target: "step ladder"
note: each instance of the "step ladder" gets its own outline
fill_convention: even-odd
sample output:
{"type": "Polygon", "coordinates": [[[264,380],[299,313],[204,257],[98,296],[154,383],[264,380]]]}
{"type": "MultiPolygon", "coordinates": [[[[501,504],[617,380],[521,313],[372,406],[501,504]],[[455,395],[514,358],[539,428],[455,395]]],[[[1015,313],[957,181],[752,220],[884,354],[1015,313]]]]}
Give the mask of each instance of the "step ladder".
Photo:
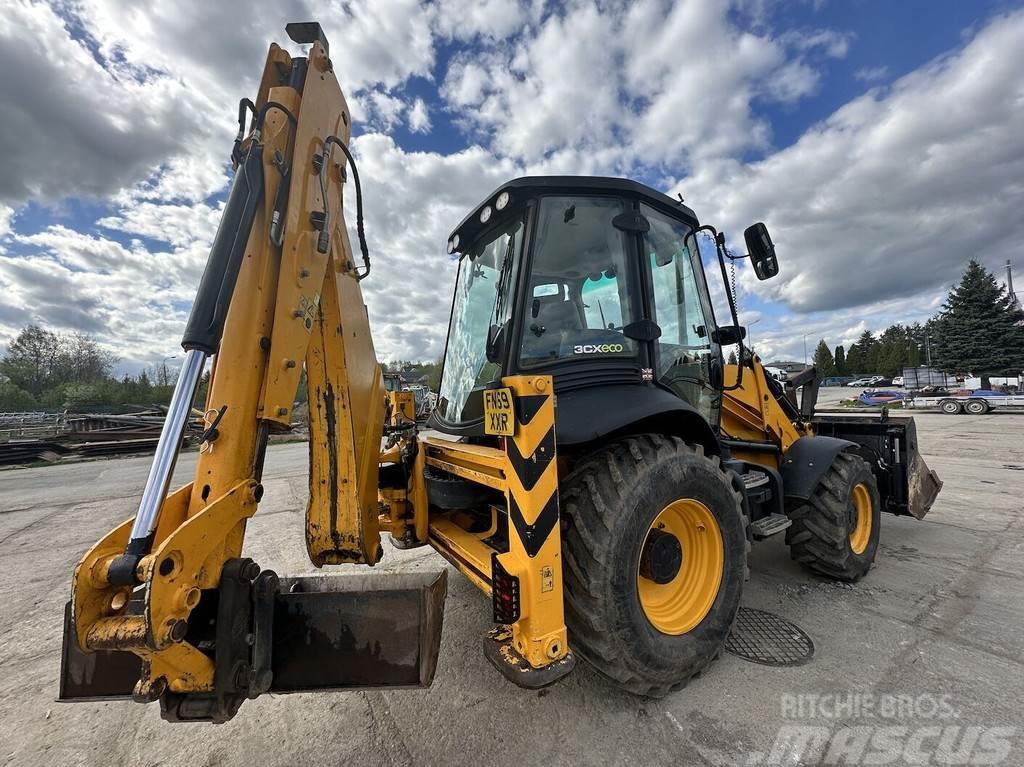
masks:
{"type": "MultiPolygon", "coordinates": [[[[758,504],[766,502],[771,498],[772,490],[769,477],[766,473],[754,470],[741,474],[750,504],[758,504]]],[[[781,532],[791,526],[792,522],[785,514],[773,513],[751,523],[751,531],[754,539],[763,539],[781,532]]]]}

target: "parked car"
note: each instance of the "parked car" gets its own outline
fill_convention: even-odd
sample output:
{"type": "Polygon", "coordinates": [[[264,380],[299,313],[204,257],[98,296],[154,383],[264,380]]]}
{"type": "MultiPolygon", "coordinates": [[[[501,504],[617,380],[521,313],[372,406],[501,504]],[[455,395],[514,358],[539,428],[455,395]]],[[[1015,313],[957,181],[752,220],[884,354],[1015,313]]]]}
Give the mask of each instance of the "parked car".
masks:
{"type": "Polygon", "coordinates": [[[846,384],[848,387],[863,387],[876,385],[877,381],[882,380],[882,376],[873,376],[869,377],[864,377],[853,380],[846,384]]]}
{"type": "Polygon", "coordinates": [[[823,387],[838,387],[847,385],[855,378],[847,376],[830,376],[832,377],[827,377],[822,380],[820,385],[823,387]]]}
{"type": "Polygon", "coordinates": [[[897,376],[892,379],[892,386],[904,387],[904,376],[897,376]]]}

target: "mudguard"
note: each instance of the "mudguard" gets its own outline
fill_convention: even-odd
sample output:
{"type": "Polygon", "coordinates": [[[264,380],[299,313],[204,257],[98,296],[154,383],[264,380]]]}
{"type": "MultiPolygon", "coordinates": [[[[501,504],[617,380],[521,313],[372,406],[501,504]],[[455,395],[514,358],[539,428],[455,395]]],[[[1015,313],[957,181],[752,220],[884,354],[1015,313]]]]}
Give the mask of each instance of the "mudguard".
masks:
{"type": "Polygon", "coordinates": [[[784,455],[780,471],[783,481],[783,489],[786,500],[806,501],[810,496],[839,453],[856,447],[856,443],[848,440],[825,436],[805,436],[797,440],[784,455]]]}

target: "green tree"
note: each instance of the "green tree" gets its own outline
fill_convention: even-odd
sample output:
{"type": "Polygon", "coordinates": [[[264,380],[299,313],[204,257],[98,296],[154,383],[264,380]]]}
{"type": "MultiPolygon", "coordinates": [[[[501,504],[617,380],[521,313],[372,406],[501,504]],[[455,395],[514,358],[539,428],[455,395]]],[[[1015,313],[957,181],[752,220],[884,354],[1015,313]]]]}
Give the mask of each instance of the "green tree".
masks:
{"type": "Polygon", "coordinates": [[[836,368],[832,352],[824,339],[821,339],[818,344],[814,352],[813,363],[820,378],[830,377],[836,375],[836,368]]]}
{"type": "Polygon", "coordinates": [[[431,362],[421,362],[405,360],[397,360],[380,364],[385,372],[396,372],[400,374],[425,376],[425,383],[431,391],[435,392],[439,390],[441,370],[441,361],[431,362]]]}
{"type": "Polygon", "coordinates": [[[84,334],[57,334],[34,324],[23,329],[12,343],[0,364],[0,371],[18,387],[28,392],[38,399],[53,399],[55,395],[46,393],[61,389],[68,384],[90,384],[108,379],[117,358],[101,348],[93,338],[84,334]]]}
{"type": "Polygon", "coordinates": [[[60,340],[57,335],[36,325],[30,325],[23,329],[11,344],[0,366],[0,370],[18,387],[37,397],[41,395],[45,389],[57,382],[52,381],[60,353],[60,340]]]}
{"type": "Polygon", "coordinates": [[[860,357],[861,373],[873,373],[877,365],[877,342],[870,330],[865,330],[858,339],[856,346],[859,352],[860,357]]]}
{"type": "Polygon", "coordinates": [[[728,356],[727,364],[734,365],[738,365],[738,359],[735,350],[731,350],[728,356]]]}
{"type": "Polygon", "coordinates": [[[906,332],[902,325],[896,324],[886,329],[880,336],[877,342],[875,353],[875,368],[878,373],[891,377],[899,374],[909,357],[908,342],[906,332]]]}
{"type": "Polygon", "coordinates": [[[35,410],[39,405],[35,398],[28,392],[20,388],[13,382],[8,381],[4,382],[0,382],[0,412],[21,412],[35,410]]]}
{"type": "Polygon", "coordinates": [[[1017,372],[1024,369],[1024,312],[1015,306],[1005,287],[996,281],[995,277],[976,261],[971,259],[959,284],[951,290],[939,314],[933,319],[932,358],[938,366],[951,373],[969,373],[982,378],[982,388],[989,388],[989,376],[1017,372]]]}
{"type": "Polygon", "coordinates": [[[866,366],[861,349],[857,343],[851,345],[846,357],[846,365],[847,375],[862,375],[866,370],[866,366]]]}
{"type": "Polygon", "coordinates": [[[834,358],[834,362],[837,375],[843,376],[847,374],[847,368],[845,351],[843,345],[839,345],[835,347],[834,358]]]}

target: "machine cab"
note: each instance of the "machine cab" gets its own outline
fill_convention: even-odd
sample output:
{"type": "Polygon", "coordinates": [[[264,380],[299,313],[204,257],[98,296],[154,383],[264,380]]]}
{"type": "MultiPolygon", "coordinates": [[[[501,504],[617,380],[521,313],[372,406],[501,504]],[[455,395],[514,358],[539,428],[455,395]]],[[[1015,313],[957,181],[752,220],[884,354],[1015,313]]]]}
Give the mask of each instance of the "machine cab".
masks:
{"type": "Polygon", "coordinates": [[[717,427],[722,381],[722,353],[696,236],[698,221],[689,207],[639,183],[622,179],[582,177],[529,177],[511,181],[494,192],[452,232],[448,252],[460,258],[437,406],[432,421],[433,427],[453,435],[483,435],[483,390],[507,375],[551,374],[559,397],[557,430],[560,443],[586,442],[641,419],[669,410],[701,417],[706,429],[717,427]]]}

